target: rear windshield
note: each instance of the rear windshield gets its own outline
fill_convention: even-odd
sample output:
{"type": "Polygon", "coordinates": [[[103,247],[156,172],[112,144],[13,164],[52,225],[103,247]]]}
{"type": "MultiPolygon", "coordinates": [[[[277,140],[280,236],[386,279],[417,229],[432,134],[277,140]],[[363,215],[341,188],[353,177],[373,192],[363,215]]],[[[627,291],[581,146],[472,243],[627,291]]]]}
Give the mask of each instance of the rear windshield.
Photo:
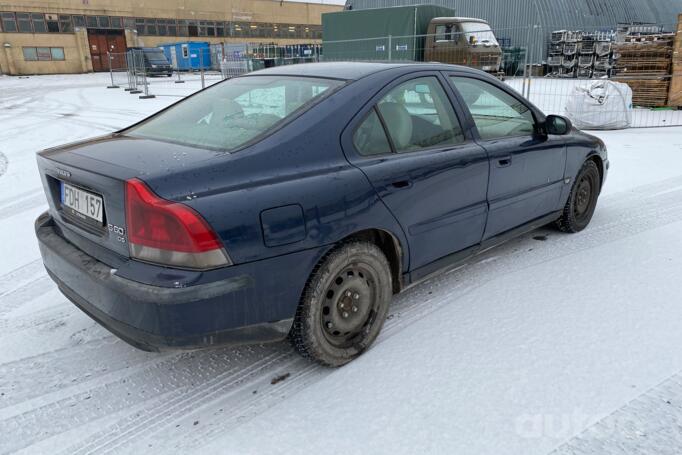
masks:
{"type": "Polygon", "coordinates": [[[228,151],[233,150],[262,135],[298,111],[307,108],[324,94],[341,85],[342,81],[335,80],[287,76],[249,76],[231,79],[216,85],[193,96],[125,132],[128,136],[168,141],[193,146],[206,147],[228,151]]]}

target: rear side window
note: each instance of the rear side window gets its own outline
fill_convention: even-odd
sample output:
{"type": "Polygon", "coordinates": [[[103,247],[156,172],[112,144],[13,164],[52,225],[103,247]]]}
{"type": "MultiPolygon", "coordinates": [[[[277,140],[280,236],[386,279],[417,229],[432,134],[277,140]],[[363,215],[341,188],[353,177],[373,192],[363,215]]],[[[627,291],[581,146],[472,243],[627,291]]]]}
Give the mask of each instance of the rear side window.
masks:
{"type": "Polygon", "coordinates": [[[463,98],[473,118],[480,136],[485,140],[534,134],[535,119],[530,108],[519,100],[502,90],[489,83],[475,79],[453,76],[449,78],[463,98]]]}
{"type": "Polygon", "coordinates": [[[391,147],[386,136],[385,131],[374,108],[372,110],[363,123],[359,126],[354,135],[353,142],[359,154],[366,156],[378,155],[391,153],[391,147]]]}
{"type": "Polygon", "coordinates": [[[377,109],[385,124],[392,143],[397,153],[403,153],[428,148],[454,145],[464,141],[463,133],[452,106],[437,78],[430,76],[413,79],[398,86],[389,92],[377,105],[377,109]]]}
{"type": "Polygon", "coordinates": [[[228,151],[233,150],[258,137],[266,134],[283,121],[302,110],[308,108],[324,94],[342,85],[343,81],[291,76],[248,76],[231,79],[216,85],[185,100],[125,132],[129,136],[173,142],[192,146],[207,147],[228,151]]]}

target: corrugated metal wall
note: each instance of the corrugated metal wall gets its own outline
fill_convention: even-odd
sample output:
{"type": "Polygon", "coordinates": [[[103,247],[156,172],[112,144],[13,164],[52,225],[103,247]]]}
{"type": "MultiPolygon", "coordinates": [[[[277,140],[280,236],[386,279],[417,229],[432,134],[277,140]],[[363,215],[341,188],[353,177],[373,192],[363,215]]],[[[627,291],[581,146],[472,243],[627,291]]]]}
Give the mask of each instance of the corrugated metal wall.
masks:
{"type": "Polygon", "coordinates": [[[546,51],[546,42],[551,31],[564,29],[593,31],[614,29],[618,23],[645,22],[664,25],[668,31],[675,31],[677,14],[682,13],[682,0],[477,0],[347,0],[346,8],[360,9],[421,4],[435,4],[455,9],[458,16],[478,17],[487,20],[495,31],[498,38],[509,38],[512,46],[525,47],[529,39],[528,26],[538,26],[530,31],[530,40],[533,44],[529,51],[534,61],[538,61],[544,58],[546,51]]]}

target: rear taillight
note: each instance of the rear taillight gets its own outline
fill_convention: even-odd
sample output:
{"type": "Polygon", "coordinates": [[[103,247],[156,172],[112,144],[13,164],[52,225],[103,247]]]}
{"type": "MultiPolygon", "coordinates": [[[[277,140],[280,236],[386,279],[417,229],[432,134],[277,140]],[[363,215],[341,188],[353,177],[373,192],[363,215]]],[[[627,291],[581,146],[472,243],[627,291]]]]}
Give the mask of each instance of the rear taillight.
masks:
{"type": "Polygon", "coordinates": [[[126,182],[126,220],[131,256],[136,259],[168,266],[198,269],[207,269],[230,265],[231,262],[216,234],[201,216],[191,208],[183,204],[159,198],[142,180],[132,179],[126,182]]]}

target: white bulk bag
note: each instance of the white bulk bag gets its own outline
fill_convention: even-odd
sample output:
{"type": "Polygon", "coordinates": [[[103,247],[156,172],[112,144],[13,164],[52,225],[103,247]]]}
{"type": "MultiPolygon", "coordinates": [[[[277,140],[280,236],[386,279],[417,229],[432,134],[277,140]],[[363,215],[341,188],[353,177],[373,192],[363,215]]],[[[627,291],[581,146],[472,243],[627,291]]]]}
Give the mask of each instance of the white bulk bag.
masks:
{"type": "Polygon", "coordinates": [[[619,129],[630,127],[632,119],[632,90],[627,84],[604,80],[594,82],[588,86],[575,86],[566,104],[565,113],[577,128],[598,130],[619,129]]]}

